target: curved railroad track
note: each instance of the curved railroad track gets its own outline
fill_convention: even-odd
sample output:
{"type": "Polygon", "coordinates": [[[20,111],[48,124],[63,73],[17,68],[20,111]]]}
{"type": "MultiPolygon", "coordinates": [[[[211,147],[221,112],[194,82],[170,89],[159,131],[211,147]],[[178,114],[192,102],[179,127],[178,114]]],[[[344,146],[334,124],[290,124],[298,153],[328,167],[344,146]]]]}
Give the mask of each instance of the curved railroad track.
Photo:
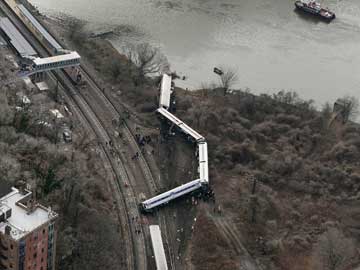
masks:
{"type": "MultiPolygon", "coordinates": [[[[69,104],[74,111],[80,118],[87,128],[96,135],[100,143],[100,148],[105,166],[114,177],[116,181],[116,186],[113,181],[109,181],[115,192],[113,194],[115,198],[119,212],[119,216],[125,218],[120,218],[121,226],[124,232],[124,239],[126,246],[127,269],[146,269],[147,265],[146,258],[146,253],[144,253],[145,239],[142,233],[136,236],[137,233],[132,225],[130,214],[138,214],[137,204],[132,187],[128,188],[125,194],[125,187],[124,183],[128,178],[127,172],[122,164],[116,162],[110,149],[107,144],[110,140],[110,136],[97,116],[81,96],[77,94],[76,88],[68,78],[64,71],[54,71],[49,73],[52,79],[55,78],[60,81],[69,104]],[[144,248],[139,250],[139,246],[144,248]]],[[[42,57],[50,56],[49,51],[31,34],[23,23],[8,7],[3,1],[0,1],[0,7],[22,34],[32,45],[42,57]]]]}
{"type": "MultiPolygon", "coordinates": [[[[139,154],[137,161],[142,173],[142,177],[135,177],[131,180],[135,181],[132,184],[137,187],[137,194],[143,193],[149,196],[155,196],[161,188],[160,183],[155,181],[155,180],[148,164],[141,150],[132,133],[131,129],[127,125],[125,121],[121,126],[122,132],[132,151],[132,154],[137,153],[139,154]],[[144,189],[143,183],[137,182],[144,177],[145,183],[147,190],[144,189]]],[[[121,113],[117,108],[113,101],[105,94],[102,91],[98,85],[91,78],[91,77],[84,68],[81,68],[83,78],[88,82],[91,87],[91,93],[89,92],[79,91],[84,98],[89,100],[89,102],[94,101],[93,108],[99,111],[99,115],[102,114],[104,120],[109,126],[113,124],[115,119],[116,120],[120,119],[121,113]]],[[[171,269],[175,269],[174,256],[172,252],[169,237],[169,233],[167,225],[166,217],[164,213],[158,212],[158,219],[157,221],[162,229],[163,234],[170,258],[171,269]]],[[[117,149],[121,156],[122,152],[121,149],[117,149]]],[[[115,147],[119,144],[113,143],[115,147]]],[[[127,157],[122,156],[123,160],[127,157]]]]}

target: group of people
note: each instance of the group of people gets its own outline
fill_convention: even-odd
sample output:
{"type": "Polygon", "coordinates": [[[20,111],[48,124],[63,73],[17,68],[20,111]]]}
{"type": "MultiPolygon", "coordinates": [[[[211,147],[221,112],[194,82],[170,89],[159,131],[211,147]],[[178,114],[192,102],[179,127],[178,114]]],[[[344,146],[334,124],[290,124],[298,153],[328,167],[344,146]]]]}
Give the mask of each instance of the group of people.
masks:
{"type": "Polygon", "coordinates": [[[206,201],[211,200],[215,203],[215,194],[213,190],[209,187],[208,189],[207,187],[207,190],[203,192],[202,198],[206,201]]]}
{"type": "Polygon", "coordinates": [[[139,223],[139,218],[137,215],[136,217],[132,217],[132,220],[135,226],[135,232],[136,234],[140,234],[141,232],[141,226],[140,229],[138,225],[139,223]]]}
{"type": "Polygon", "coordinates": [[[138,159],[139,158],[139,154],[137,151],[133,157],[132,155],[132,160],[138,159]]]}
{"type": "Polygon", "coordinates": [[[137,134],[139,133],[135,134],[135,138],[140,147],[144,147],[146,145],[144,144],[149,144],[151,141],[151,137],[149,136],[141,136],[141,134],[137,134]]]}

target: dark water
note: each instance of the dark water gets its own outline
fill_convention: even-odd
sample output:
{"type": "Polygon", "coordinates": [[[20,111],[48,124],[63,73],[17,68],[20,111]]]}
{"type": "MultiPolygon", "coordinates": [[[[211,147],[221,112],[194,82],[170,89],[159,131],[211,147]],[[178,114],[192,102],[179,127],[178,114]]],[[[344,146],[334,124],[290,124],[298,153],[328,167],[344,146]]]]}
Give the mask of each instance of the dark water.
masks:
{"type": "Polygon", "coordinates": [[[298,91],[302,97],[315,99],[320,104],[346,94],[354,95],[360,98],[360,0],[328,0],[322,3],[337,13],[337,19],[329,24],[317,20],[311,17],[294,12],[294,1],[284,0],[134,0],[31,0],[40,10],[49,15],[58,16],[64,14],[78,17],[91,22],[90,27],[101,31],[117,27],[124,33],[112,42],[119,50],[125,42],[135,42],[146,40],[161,47],[171,63],[172,69],[189,78],[181,85],[192,89],[200,87],[203,82],[217,81],[217,76],[211,71],[214,66],[225,65],[237,68],[240,79],[237,87],[250,88],[253,93],[265,92],[270,93],[283,89],[298,91]]]}

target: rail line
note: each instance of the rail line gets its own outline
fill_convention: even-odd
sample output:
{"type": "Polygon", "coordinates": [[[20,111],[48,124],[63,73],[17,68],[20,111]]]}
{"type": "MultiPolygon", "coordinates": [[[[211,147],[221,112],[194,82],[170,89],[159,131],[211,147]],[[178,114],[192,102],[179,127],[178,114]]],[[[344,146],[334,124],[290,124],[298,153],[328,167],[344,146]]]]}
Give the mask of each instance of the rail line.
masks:
{"type": "MultiPolygon", "coordinates": [[[[145,179],[145,183],[152,196],[156,195],[160,189],[160,184],[155,181],[152,173],[149,166],[136,141],[130,129],[124,121],[122,127],[122,131],[130,145],[132,149],[133,153],[139,153],[138,162],[141,169],[143,175],[145,179]]],[[[117,107],[101,90],[97,83],[92,80],[86,69],[81,67],[82,74],[85,79],[92,87],[92,96],[91,100],[95,100],[98,102],[103,102],[102,106],[98,104],[93,105],[99,109],[103,108],[104,113],[111,113],[111,117],[106,118],[108,123],[113,122],[108,119],[119,119],[122,113],[115,107],[117,107]]],[[[158,221],[161,226],[164,233],[165,242],[167,243],[168,251],[170,258],[171,269],[175,269],[175,263],[173,262],[174,258],[169,241],[169,233],[167,225],[166,218],[164,213],[158,213],[158,221]]]]}
{"type": "MultiPolygon", "coordinates": [[[[96,135],[99,139],[103,157],[107,161],[104,166],[108,169],[111,169],[112,173],[116,178],[115,194],[118,208],[121,212],[120,216],[125,216],[127,222],[124,222],[124,219],[120,218],[121,225],[124,230],[124,239],[127,245],[126,253],[127,259],[127,269],[146,269],[147,264],[145,254],[134,247],[136,241],[137,247],[144,247],[145,240],[143,234],[139,234],[135,241],[134,235],[136,234],[135,230],[131,225],[131,219],[129,214],[138,213],[137,203],[132,188],[128,189],[128,197],[124,192],[125,188],[124,183],[128,177],[126,170],[121,164],[117,164],[116,165],[109,148],[105,147],[104,143],[108,142],[111,138],[96,115],[82,97],[77,95],[75,86],[68,79],[63,71],[58,71],[54,72],[51,72],[52,80],[54,77],[61,82],[64,92],[69,100],[71,100],[75,105],[71,107],[77,111],[78,115],[83,115],[82,120],[86,119],[86,123],[96,135]],[[81,114],[76,109],[77,106],[80,110],[81,114]],[[131,232],[128,234],[125,232],[131,232]]],[[[0,7],[18,29],[25,37],[36,49],[41,56],[49,56],[48,49],[38,42],[28,30],[21,20],[1,1],[0,3],[0,7]]],[[[109,181],[111,186],[114,188],[113,181],[109,181]]]]}
{"type": "MultiPolygon", "coordinates": [[[[116,106],[101,90],[101,89],[85,69],[81,67],[82,74],[88,83],[89,87],[96,96],[93,100],[86,102],[86,98],[82,94],[78,95],[77,88],[73,85],[71,80],[66,80],[66,72],[53,72],[60,81],[65,85],[71,97],[81,110],[91,124],[95,134],[102,139],[102,149],[108,160],[116,177],[118,187],[118,191],[122,192],[126,198],[127,207],[121,206],[125,210],[128,221],[127,225],[122,223],[122,228],[126,227],[127,231],[131,231],[132,240],[134,243],[134,234],[141,233],[136,237],[137,242],[141,242],[134,251],[138,250],[136,255],[129,254],[129,248],[127,249],[128,269],[134,269],[129,264],[130,260],[134,261],[133,265],[138,262],[138,269],[146,268],[146,256],[145,241],[144,237],[145,233],[142,227],[137,226],[135,229],[131,225],[131,217],[134,224],[134,217],[139,217],[134,187],[137,178],[132,176],[129,169],[126,165],[126,157],[121,155],[121,150],[116,144],[115,151],[110,151],[107,147],[112,137],[104,128],[111,127],[110,123],[112,119],[120,119],[121,113],[117,110],[116,106]],[[99,105],[93,101],[101,101],[105,104],[104,108],[108,109],[107,111],[111,113],[112,117],[106,117],[102,118],[103,113],[99,109],[99,105]],[[139,263],[142,257],[144,261],[139,263]],[[123,191],[127,189],[127,194],[123,191]],[[115,157],[118,158],[115,163],[115,157]],[[138,258],[134,259],[134,255],[138,258]],[[116,152],[119,155],[116,157],[116,152]],[[124,181],[119,181],[120,178],[124,181]]],[[[151,172],[150,168],[137,143],[130,129],[125,121],[122,130],[133,151],[138,153],[138,164],[146,181],[145,182],[149,189],[150,195],[154,195],[158,192],[160,183],[156,183],[151,172]]],[[[168,233],[166,218],[164,214],[159,214],[159,223],[161,223],[167,239],[168,233]]],[[[42,44],[40,39],[37,48],[46,49],[41,51],[41,56],[46,57],[51,54],[48,48],[42,44]]],[[[170,245],[168,245],[171,265],[173,265],[170,245]]],[[[31,38],[30,38],[32,45],[38,44],[31,38]]],[[[22,27],[17,26],[21,32],[22,27]]],[[[20,25],[24,24],[20,19],[20,25]]],[[[30,33],[30,36],[38,37],[30,33]]],[[[131,246],[129,243],[127,247],[131,246]]]]}
{"type": "MultiPolygon", "coordinates": [[[[137,143],[131,130],[125,121],[122,126],[124,135],[129,142],[132,148],[133,152],[138,152],[139,154],[138,162],[145,177],[148,183],[150,183],[150,189],[152,193],[156,193],[159,188],[160,184],[155,182],[153,175],[148,164],[137,143]]],[[[86,69],[82,67],[80,67],[83,76],[86,80],[91,86],[94,92],[98,99],[96,100],[101,100],[109,111],[111,112],[113,119],[119,120],[122,114],[117,108],[113,101],[105,94],[101,90],[97,83],[91,79],[91,77],[86,69]]]]}
{"type": "MultiPolygon", "coordinates": [[[[126,219],[122,218],[121,214],[127,214],[127,207],[124,199],[121,195],[122,191],[121,190],[120,181],[112,181],[108,181],[111,190],[118,190],[112,193],[114,200],[115,198],[118,219],[122,231],[124,236],[124,241],[127,247],[132,247],[133,243],[133,236],[129,237],[128,233],[130,230],[129,222],[130,224],[130,216],[126,215],[126,219]]],[[[70,99],[66,93],[65,89],[62,89],[65,94],[65,99],[71,110],[86,127],[90,131],[94,134],[94,137],[96,137],[96,132],[81,111],[79,110],[77,105],[70,99]]],[[[100,154],[106,171],[108,171],[108,176],[115,179],[117,178],[116,173],[109,154],[107,150],[103,144],[99,144],[100,154]]],[[[126,253],[127,259],[127,265],[128,269],[137,269],[133,265],[134,258],[135,256],[133,248],[129,248],[126,253]]],[[[54,81],[57,79],[53,77],[54,81]]]]}

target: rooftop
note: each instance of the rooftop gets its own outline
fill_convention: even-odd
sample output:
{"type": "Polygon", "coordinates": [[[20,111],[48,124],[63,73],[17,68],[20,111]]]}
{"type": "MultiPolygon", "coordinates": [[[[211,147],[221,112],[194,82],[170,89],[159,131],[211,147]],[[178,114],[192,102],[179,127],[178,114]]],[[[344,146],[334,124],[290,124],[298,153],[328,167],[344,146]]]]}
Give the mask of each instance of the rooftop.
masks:
{"type": "Polygon", "coordinates": [[[29,43],[20,33],[11,22],[8,18],[1,18],[0,21],[0,27],[10,40],[11,43],[21,57],[33,56],[38,55],[29,43]]]}
{"type": "Polygon", "coordinates": [[[61,55],[53,56],[45,58],[37,58],[32,61],[37,65],[47,64],[52,63],[56,63],[62,61],[75,60],[79,60],[80,62],[80,55],[76,52],[75,51],[70,53],[61,55]]]}
{"type": "Polygon", "coordinates": [[[32,208],[31,205],[31,201],[32,193],[26,190],[22,192],[13,187],[11,192],[0,199],[0,211],[5,212],[11,207],[11,215],[2,222],[0,222],[0,232],[5,234],[5,229],[8,225],[11,229],[11,236],[14,240],[18,240],[30,233],[39,227],[52,220],[56,218],[57,214],[50,209],[52,208],[46,208],[38,204],[34,203],[32,208]]]}
{"type": "Polygon", "coordinates": [[[19,3],[18,8],[23,14],[33,25],[50,44],[57,50],[59,50],[63,48],[61,46],[48,32],[39,22],[26,8],[26,7],[19,3]]]}

